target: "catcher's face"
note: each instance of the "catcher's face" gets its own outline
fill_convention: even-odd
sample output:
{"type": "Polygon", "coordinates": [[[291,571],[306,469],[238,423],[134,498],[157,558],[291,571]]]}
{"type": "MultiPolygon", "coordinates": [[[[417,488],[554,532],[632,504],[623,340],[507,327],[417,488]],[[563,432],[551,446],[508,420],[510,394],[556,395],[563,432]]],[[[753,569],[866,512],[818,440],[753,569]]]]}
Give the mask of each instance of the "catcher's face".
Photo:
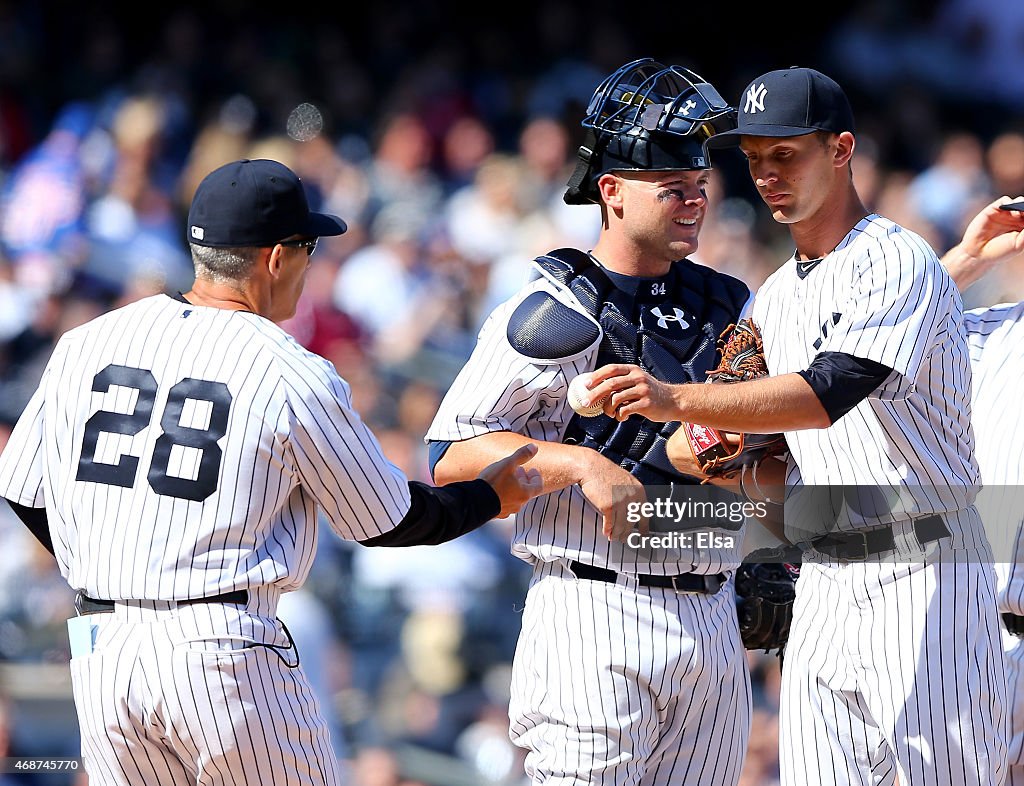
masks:
{"type": "Polygon", "coordinates": [[[709,170],[679,170],[675,171],[619,171],[611,174],[620,185],[616,190],[617,204],[608,206],[617,209],[623,228],[634,244],[644,252],[669,261],[680,259],[697,250],[699,233],[706,213],[707,201],[706,191],[710,177],[709,170]]]}

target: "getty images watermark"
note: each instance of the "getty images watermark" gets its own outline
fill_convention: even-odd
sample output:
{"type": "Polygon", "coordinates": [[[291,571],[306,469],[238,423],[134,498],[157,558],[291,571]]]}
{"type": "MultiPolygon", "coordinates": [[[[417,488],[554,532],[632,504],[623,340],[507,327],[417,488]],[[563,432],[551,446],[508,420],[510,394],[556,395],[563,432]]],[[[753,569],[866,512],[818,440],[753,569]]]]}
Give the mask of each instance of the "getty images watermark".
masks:
{"type": "Polygon", "coordinates": [[[629,533],[626,543],[632,548],[671,549],[693,549],[732,548],[738,545],[739,535],[721,531],[721,529],[736,530],[749,518],[764,518],[767,514],[767,506],[763,502],[712,500],[685,498],[681,500],[665,497],[643,502],[628,502],[626,508],[626,521],[635,525],[647,519],[651,530],[646,534],[636,531],[629,533]]]}

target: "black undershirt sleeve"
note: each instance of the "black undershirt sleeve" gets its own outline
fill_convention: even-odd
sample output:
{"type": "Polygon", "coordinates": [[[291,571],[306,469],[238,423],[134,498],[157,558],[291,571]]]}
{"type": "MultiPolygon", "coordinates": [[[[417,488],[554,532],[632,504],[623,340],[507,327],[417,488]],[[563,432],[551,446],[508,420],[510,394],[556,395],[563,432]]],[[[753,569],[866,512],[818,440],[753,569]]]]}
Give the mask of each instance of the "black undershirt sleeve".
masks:
{"type": "MultiPolygon", "coordinates": [[[[494,518],[500,513],[500,500],[490,484],[483,480],[476,480],[452,483],[441,487],[434,487],[414,481],[409,482],[411,501],[410,509],[400,523],[391,531],[360,542],[364,545],[393,547],[419,545],[435,545],[449,541],[473,531],[494,518]]],[[[45,508],[32,508],[6,500],[12,509],[34,536],[50,553],[54,554],[45,508]]]]}
{"type": "Polygon", "coordinates": [[[454,482],[441,486],[433,486],[410,480],[411,507],[400,523],[390,531],[359,542],[364,546],[379,547],[396,547],[420,545],[435,545],[453,540],[478,528],[500,514],[501,503],[497,494],[486,480],[477,479],[469,481],[454,482]]]}
{"type": "Polygon", "coordinates": [[[48,527],[48,521],[45,508],[36,508],[24,506],[7,500],[12,509],[33,535],[51,554],[55,554],[48,527]]]}
{"type": "MultiPolygon", "coordinates": [[[[483,480],[476,480],[452,483],[441,487],[434,487],[414,481],[409,481],[411,505],[403,520],[391,531],[360,542],[367,546],[389,546],[435,545],[449,541],[473,531],[494,518],[500,513],[500,500],[490,484],[483,480]]],[[[45,508],[32,508],[6,500],[12,509],[33,535],[50,553],[54,554],[45,508]]]]}
{"type": "Polygon", "coordinates": [[[815,357],[808,369],[798,372],[808,383],[814,391],[833,424],[874,391],[892,373],[892,369],[878,362],[839,352],[822,352],[815,357]]]}

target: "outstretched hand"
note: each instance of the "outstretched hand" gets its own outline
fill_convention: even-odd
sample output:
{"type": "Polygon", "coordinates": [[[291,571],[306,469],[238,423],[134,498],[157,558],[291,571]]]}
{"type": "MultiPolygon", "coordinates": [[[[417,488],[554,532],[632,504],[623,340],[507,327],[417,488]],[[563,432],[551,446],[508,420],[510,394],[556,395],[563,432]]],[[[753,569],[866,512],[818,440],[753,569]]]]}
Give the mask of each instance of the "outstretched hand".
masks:
{"type": "Polygon", "coordinates": [[[1024,197],[1011,198],[1006,195],[995,200],[977,215],[968,225],[961,242],[967,252],[976,258],[987,262],[998,263],[1024,251],[1024,211],[1007,211],[998,208],[1003,204],[1024,201],[1024,197]]]}
{"type": "Polygon", "coordinates": [[[503,518],[517,512],[528,501],[542,492],[543,484],[540,473],[534,468],[527,469],[522,466],[537,454],[538,448],[536,444],[528,443],[521,446],[509,455],[487,466],[479,473],[478,478],[487,481],[492,487],[501,500],[501,510],[498,517],[503,518]]]}

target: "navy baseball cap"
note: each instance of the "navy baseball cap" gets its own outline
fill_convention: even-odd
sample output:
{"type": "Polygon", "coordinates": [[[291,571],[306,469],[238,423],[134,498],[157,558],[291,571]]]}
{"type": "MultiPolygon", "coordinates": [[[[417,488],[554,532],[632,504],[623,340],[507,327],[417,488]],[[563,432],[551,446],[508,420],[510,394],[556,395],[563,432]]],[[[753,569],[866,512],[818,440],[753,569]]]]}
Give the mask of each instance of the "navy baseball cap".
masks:
{"type": "Polygon", "coordinates": [[[340,235],[347,230],[346,222],[335,216],[310,211],[304,188],[298,176],[281,162],[265,159],[250,160],[244,159],[223,165],[206,175],[197,188],[192,201],[188,217],[188,241],[198,245],[216,247],[268,247],[295,235],[315,237],[340,235]]]}
{"type": "Polygon", "coordinates": [[[785,137],[805,135],[820,130],[838,133],[854,130],[853,113],[848,99],[842,88],[831,78],[812,68],[793,67],[769,72],[758,77],[749,84],[741,98],[736,128],[716,134],[706,141],[707,148],[723,148],[738,145],[740,136],[785,137]]]}

